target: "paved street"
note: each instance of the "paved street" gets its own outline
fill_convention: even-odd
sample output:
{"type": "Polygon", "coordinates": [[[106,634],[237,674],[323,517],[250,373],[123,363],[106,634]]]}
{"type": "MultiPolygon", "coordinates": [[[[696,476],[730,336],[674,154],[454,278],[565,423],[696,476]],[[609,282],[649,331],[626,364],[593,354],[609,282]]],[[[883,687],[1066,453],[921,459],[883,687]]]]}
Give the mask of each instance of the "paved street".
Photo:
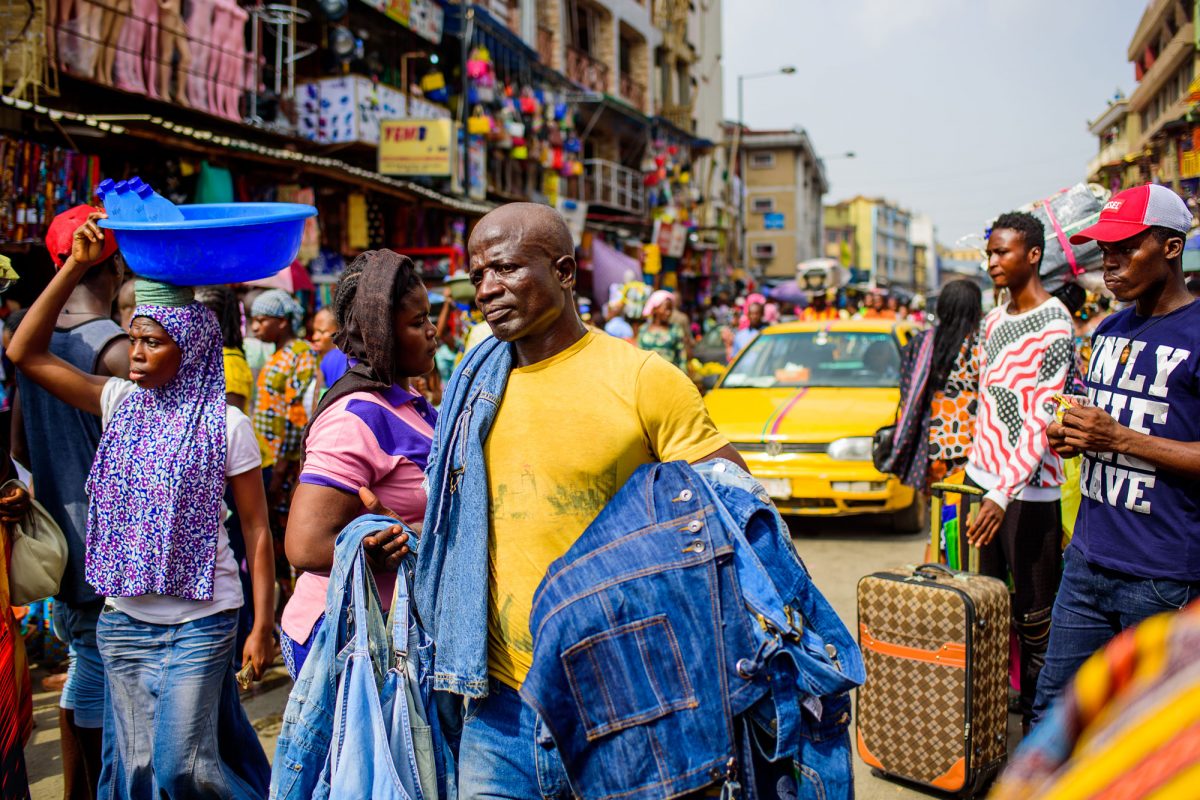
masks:
{"type": "MultiPolygon", "coordinates": [[[[807,520],[791,519],[796,547],[812,573],[818,585],[848,626],[853,627],[855,620],[855,588],[861,575],[889,566],[917,562],[923,554],[924,536],[899,535],[869,520],[843,519],[817,523],[807,520]]],[[[42,693],[35,698],[36,729],[30,745],[27,749],[33,800],[58,800],[62,795],[60,759],[57,723],[57,694],[42,693]]],[[[276,673],[273,686],[247,697],[246,707],[268,753],[272,753],[289,684],[276,673]]],[[[861,800],[924,797],[920,792],[875,777],[855,758],[857,797],[861,800]]]]}

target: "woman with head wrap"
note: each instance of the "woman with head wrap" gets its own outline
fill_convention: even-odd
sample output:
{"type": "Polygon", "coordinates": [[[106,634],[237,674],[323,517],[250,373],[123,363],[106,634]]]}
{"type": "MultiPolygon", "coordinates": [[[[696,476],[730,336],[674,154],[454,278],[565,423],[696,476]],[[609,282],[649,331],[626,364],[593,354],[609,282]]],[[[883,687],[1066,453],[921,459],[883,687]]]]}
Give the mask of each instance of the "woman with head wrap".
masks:
{"type": "Polygon", "coordinates": [[[644,307],[643,312],[647,321],[638,334],[636,342],[640,349],[658,353],[670,363],[686,371],[685,332],[681,326],[672,322],[671,317],[675,307],[674,293],[664,290],[657,290],[651,294],[644,307]]]}
{"type": "MultiPolygon", "coordinates": [[[[254,427],[269,452],[272,464],[267,489],[268,504],[273,513],[286,513],[286,495],[297,470],[302,453],[300,445],[301,436],[309,415],[304,403],[305,396],[316,375],[317,361],[311,346],[297,335],[304,319],[304,310],[297,300],[283,290],[273,289],[260,294],[251,305],[251,324],[254,337],[265,343],[274,345],[275,351],[258,375],[256,400],[253,417],[254,427]]],[[[282,535],[282,524],[273,518],[275,535],[282,535]]]]}
{"type": "MultiPolygon", "coordinates": [[[[387,249],[362,253],[348,267],[338,284],[333,306],[339,327],[335,342],[354,365],[326,391],[305,433],[303,462],[284,541],[289,562],[303,572],[283,613],[281,643],[286,664],[293,677],[299,673],[326,606],[327,575],[333,563],[335,539],[344,526],[367,510],[386,509],[415,528],[424,518],[426,495],[422,486],[436,415],[428,401],[412,389],[410,381],[433,370],[437,341],[427,292],[412,261],[387,249]]],[[[366,540],[381,598],[389,604],[399,561],[407,551],[407,536],[395,525],[366,540]]]]}
{"type": "MultiPolygon", "coordinates": [[[[229,547],[222,496],[228,481],[242,522],[253,583],[257,622],[240,657],[259,677],[272,658],[273,563],[257,445],[249,419],[226,403],[220,328],[211,311],[191,299],[191,290],[144,282],[137,287],[138,303],[130,325],[130,379],[101,377],[83,372],[52,354],[48,348],[57,314],[84,273],[101,256],[105,234],[96,226],[97,212],[75,232],[70,258],[31,308],[10,346],[10,357],[33,380],[61,400],[102,418],[103,433],[88,481],[86,578],[107,601],[95,633],[107,676],[116,763],[105,764],[99,795],[120,797],[183,796],[254,797],[264,787],[251,776],[268,769],[264,754],[239,747],[239,768],[223,763],[218,744],[219,697],[233,689],[232,661],[238,608],[243,604],[237,565],[229,547]]],[[[232,724],[243,731],[250,726],[239,706],[232,724]]]]}

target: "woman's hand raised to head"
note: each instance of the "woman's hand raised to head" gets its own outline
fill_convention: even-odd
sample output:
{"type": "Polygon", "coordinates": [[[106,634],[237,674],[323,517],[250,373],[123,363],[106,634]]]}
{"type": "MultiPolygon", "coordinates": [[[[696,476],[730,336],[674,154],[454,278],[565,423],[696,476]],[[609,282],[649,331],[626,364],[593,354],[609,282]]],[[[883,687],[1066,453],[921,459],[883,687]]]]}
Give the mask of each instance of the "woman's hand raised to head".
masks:
{"type": "Polygon", "coordinates": [[[88,215],[87,219],[73,234],[70,258],[75,267],[84,270],[88,269],[101,261],[104,253],[104,242],[106,234],[97,224],[98,220],[107,218],[107,214],[98,211],[88,215]]]}

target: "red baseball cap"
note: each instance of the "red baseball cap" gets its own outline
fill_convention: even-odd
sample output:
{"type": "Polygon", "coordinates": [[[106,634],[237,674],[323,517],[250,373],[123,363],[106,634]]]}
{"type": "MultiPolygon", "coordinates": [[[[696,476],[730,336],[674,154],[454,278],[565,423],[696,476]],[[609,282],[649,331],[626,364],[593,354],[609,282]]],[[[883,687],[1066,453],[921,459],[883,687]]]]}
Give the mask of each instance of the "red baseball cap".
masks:
{"type": "Polygon", "coordinates": [[[1182,198],[1169,188],[1155,184],[1147,184],[1122,191],[1115,195],[1104,205],[1097,223],[1070,237],[1069,242],[1076,245],[1091,241],[1116,242],[1132,237],[1153,226],[1160,226],[1185,234],[1190,230],[1193,220],[1192,213],[1182,198]]]}
{"type": "MultiPolygon", "coordinates": [[[[61,269],[66,259],[70,255],[74,233],[87,219],[89,215],[102,210],[88,205],[80,205],[54,216],[46,233],[45,242],[49,254],[57,269],[61,269]]],[[[116,239],[113,231],[107,229],[104,233],[103,251],[101,261],[111,258],[118,250],[116,239]]]]}

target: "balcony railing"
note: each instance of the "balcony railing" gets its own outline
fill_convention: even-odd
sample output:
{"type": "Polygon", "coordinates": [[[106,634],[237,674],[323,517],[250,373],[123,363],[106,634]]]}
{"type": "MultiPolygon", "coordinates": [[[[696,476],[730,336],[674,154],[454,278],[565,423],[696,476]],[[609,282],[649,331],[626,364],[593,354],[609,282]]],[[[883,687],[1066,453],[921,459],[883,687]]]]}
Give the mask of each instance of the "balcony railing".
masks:
{"type": "Polygon", "coordinates": [[[645,111],[646,107],[646,86],[636,81],[630,74],[622,72],[620,75],[620,95],[632,105],[640,111],[645,111]]]}
{"type": "Polygon", "coordinates": [[[609,69],[607,65],[584,52],[569,46],[566,50],[566,73],[568,78],[588,90],[606,93],[609,89],[608,76],[609,69]]]}
{"type": "Polygon", "coordinates": [[[645,198],[643,177],[640,172],[610,161],[601,159],[589,159],[584,161],[584,199],[588,202],[639,215],[645,212],[645,198]]]}

